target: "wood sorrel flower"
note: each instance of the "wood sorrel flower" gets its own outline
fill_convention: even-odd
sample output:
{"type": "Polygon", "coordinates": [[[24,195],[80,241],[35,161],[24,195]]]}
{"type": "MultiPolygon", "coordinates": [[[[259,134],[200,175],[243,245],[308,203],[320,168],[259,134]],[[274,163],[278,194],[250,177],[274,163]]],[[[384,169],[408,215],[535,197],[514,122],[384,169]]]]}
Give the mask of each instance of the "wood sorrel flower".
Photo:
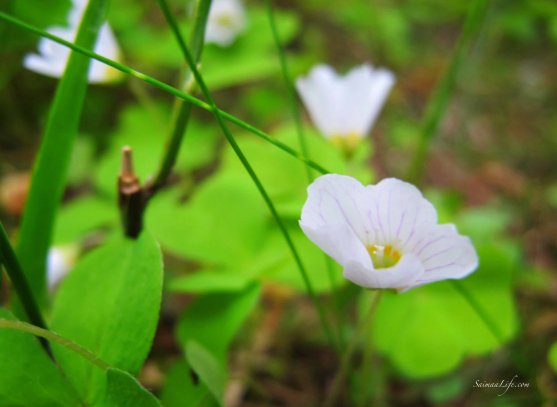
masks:
{"type": "Polygon", "coordinates": [[[436,211],[432,204],[424,198],[419,190],[410,184],[394,178],[385,179],[374,185],[364,186],[352,177],[333,174],[318,177],[308,188],[308,198],[303,208],[300,225],[309,239],[343,266],[344,277],[358,285],[368,288],[391,289],[402,291],[439,280],[463,278],[474,271],[478,264],[477,254],[469,238],[459,234],[453,224],[438,224],[436,211]]]}
{"type": "Polygon", "coordinates": [[[221,46],[228,46],[234,41],[238,34],[244,30],[246,25],[245,10],[241,0],[214,0],[211,5],[206,28],[205,39],[206,43],[215,43],[221,46]]]}
{"type": "MultiPolygon", "coordinates": [[[[65,69],[71,50],[64,46],[54,42],[46,38],[41,38],[38,46],[39,54],[26,54],[23,63],[24,67],[30,70],[47,76],[60,78],[64,73],[65,69]]],[[[75,40],[80,21],[87,4],[87,0],[73,0],[73,6],[68,15],[68,27],[55,26],[48,28],[47,32],[71,42],[75,40]]],[[[100,30],[94,50],[94,52],[113,60],[120,60],[120,50],[114,35],[109,25],[105,22],[100,30]]],[[[116,81],[122,77],[121,73],[113,68],[93,59],[90,64],[88,75],[88,79],[90,83],[106,83],[116,81]]]]}
{"type": "Polygon", "coordinates": [[[307,76],[296,79],[296,86],[302,100],[307,109],[314,124],[325,136],[335,143],[340,145],[345,151],[350,152],[356,147],[360,139],[366,136],[376,119],[395,81],[394,75],[386,69],[374,69],[369,63],[351,69],[345,76],[339,76],[329,65],[316,65],[307,76]]]}

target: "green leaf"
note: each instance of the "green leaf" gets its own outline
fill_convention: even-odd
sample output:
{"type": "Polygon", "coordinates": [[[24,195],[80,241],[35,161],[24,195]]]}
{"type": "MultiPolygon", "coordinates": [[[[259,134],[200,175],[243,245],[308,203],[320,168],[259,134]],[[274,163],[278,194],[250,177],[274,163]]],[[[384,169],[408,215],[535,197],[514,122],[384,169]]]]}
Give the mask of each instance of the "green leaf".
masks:
{"type": "MultiPolygon", "coordinates": [[[[213,90],[242,83],[251,82],[279,72],[279,67],[276,61],[276,52],[273,40],[268,24],[264,8],[254,6],[247,9],[248,26],[245,32],[238,36],[232,45],[224,48],[214,44],[207,44],[204,49],[203,60],[203,74],[209,88],[213,90]],[[257,58],[252,57],[257,54],[257,58]]],[[[183,57],[170,30],[163,31],[144,25],[137,25],[119,37],[125,49],[132,53],[135,58],[150,67],[160,65],[168,67],[179,67],[183,62],[183,57]]],[[[279,12],[277,16],[277,24],[283,40],[288,41],[293,38],[298,30],[299,22],[293,13],[279,12]]],[[[181,32],[185,33],[190,31],[186,24],[182,24],[181,32]]]]}
{"type": "Polygon", "coordinates": [[[224,364],[230,343],[241,327],[247,317],[256,305],[259,299],[261,288],[255,284],[238,293],[218,293],[204,295],[199,297],[191,303],[182,315],[178,324],[177,335],[181,344],[185,349],[190,341],[195,341],[201,344],[224,364]]]}
{"type": "Polygon", "coordinates": [[[148,391],[132,376],[128,373],[119,369],[109,368],[106,373],[107,379],[106,389],[103,401],[95,405],[97,407],[162,407],[162,405],[156,397],[148,391]]]}
{"type": "MultiPolygon", "coordinates": [[[[238,137],[237,141],[272,199],[279,213],[294,218],[299,219],[302,207],[307,197],[306,192],[308,181],[304,164],[296,161],[281,151],[269,148],[268,143],[252,138],[243,138],[238,137]]],[[[342,154],[328,140],[307,128],[305,132],[310,157],[319,157],[319,162],[324,162],[330,171],[336,173],[346,173],[346,167],[342,154]]],[[[273,133],[275,138],[294,148],[298,148],[299,142],[295,128],[291,126],[286,126],[273,133]]],[[[227,149],[223,158],[222,172],[244,174],[245,171],[231,149],[227,149]]],[[[370,179],[361,179],[367,183],[370,179]]],[[[368,177],[372,174],[368,172],[368,177]]]]}
{"type": "MultiPolygon", "coordinates": [[[[70,383],[66,379],[63,374],[52,362],[41,347],[36,338],[23,332],[5,329],[0,329],[0,405],[17,407],[38,406],[50,406],[54,407],[63,406],[74,407],[80,404],[77,394],[70,383]]],[[[4,309],[0,309],[0,318],[14,320],[14,316],[4,309]]]]}
{"type": "Polygon", "coordinates": [[[243,259],[251,257],[260,245],[260,240],[265,230],[267,212],[257,191],[247,177],[224,174],[209,179],[198,188],[192,198],[184,204],[180,202],[179,197],[172,193],[161,194],[151,205],[147,223],[164,248],[172,252],[193,260],[214,264],[234,264],[241,263],[243,259]]]}
{"type": "MultiPolygon", "coordinates": [[[[55,98],[51,107],[38,158],[35,164],[28,198],[23,218],[17,253],[32,290],[39,300],[44,297],[46,259],[58,207],[64,191],[71,154],[79,123],[84,99],[86,94],[89,59],[80,53],[72,52],[64,75],[57,88],[55,98]]],[[[98,31],[102,24],[106,13],[108,0],[91,0],[85,12],[77,35],[76,44],[91,50],[95,43],[98,31]]]]}
{"type": "MultiPolygon", "coordinates": [[[[116,239],[95,250],[83,258],[63,282],[60,288],[53,307],[51,328],[55,331],[84,347],[112,366],[129,372],[133,374],[137,373],[149,351],[157,324],[161,298],[162,284],[162,263],[160,250],[156,241],[145,231],[136,241],[123,238],[116,239]]],[[[83,396],[89,401],[93,401],[99,396],[104,384],[105,376],[83,359],[56,345],[54,349],[57,360],[83,396]]]]}
{"type": "MultiPolygon", "coordinates": [[[[417,378],[437,376],[452,370],[468,355],[482,355],[494,350],[501,346],[481,318],[450,282],[441,282],[416,288],[409,292],[398,295],[386,294],[379,304],[373,326],[373,339],[378,350],[387,356],[402,374],[417,378]]],[[[476,246],[480,257],[480,267],[474,274],[459,282],[474,298],[501,334],[503,340],[510,340],[517,330],[517,319],[511,284],[516,265],[505,246],[494,243],[476,246]]]]}
{"type": "Polygon", "coordinates": [[[118,210],[115,203],[111,204],[96,197],[88,196],[73,201],[61,207],[58,218],[56,222],[53,243],[56,244],[63,244],[77,241],[82,238],[87,234],[103,226],[113,226],[117,224],[118,210]]]}
{"type": "Polygon", "coordinates": [[[236,292],[245,289],[249,283],[253,281],[254,276],[227,270],[221,270],[215,271],[204,270],[194,272],[186,276],[175,278],[169,284],[169,290],[179,292],[198,293],[221,292],[236,292]]]}
{"type": "MultiPolygon", "coordinates": [[[[301,292],[305,291],[305,286],[295,263],[282,237],[277,230],[270,230],[265,245],[259,252],[253,263],[253,267],[259,267],[259,277],[291,287],[301,292]]],[[[291,221],[288,228],[295,245],[298,249],[303,262],[306,267],[309,278],[316,292],[328,292],[332,289],[331,278],[328,272],[332,272],[332,276],[338,285],[345,284],[346,280],[342,276],[341,267],[333,260],[328,258],[326,254],[306,237],[296,221],[291,221]]]]}
{"type": "MultiPolygon", "coordinates": [[[[158,122],[157,117],[165,118],[170,116],[170,112],[158,105],[153,105],[154,113],[139,105],[130,105],[121,114],[118,126],[111,138],[111,145],[100,162],[95,173],[95,184],[110,196],[116,195],[115,177],[119,172],[121,164],[121,150],[123,146],[128,145],[132,147],[134,156],[134,169],[142,181],[146,180],[156,172],[165,147],[167,129],[164,121],[158,122]]],[[[190,119],[185,137],[176,163],[175,172],[194,169],[209,163],[213,159],[217,151],[216,146],[217,134],[214,126],[190,119]]]]}
{"type": "Polygon", "coordinates": [[[186,357],[194,371],[206,385],[207,387],[219,403],[222,406],[225,387],[227,379],[227,373],[222,363],[208,350],[196,341],[191,340],[186,343],[185,349],[186,357]]]}
{"type": "Polygon", "coordinates": [[[216,404],[210,394],[208,389],[205,384],[194,378],[195,374],[185,360],[180,360],[173,365],[166,375],[161,397],[163,405],[166,407],[200,406],[215,405],[216,404]]]}

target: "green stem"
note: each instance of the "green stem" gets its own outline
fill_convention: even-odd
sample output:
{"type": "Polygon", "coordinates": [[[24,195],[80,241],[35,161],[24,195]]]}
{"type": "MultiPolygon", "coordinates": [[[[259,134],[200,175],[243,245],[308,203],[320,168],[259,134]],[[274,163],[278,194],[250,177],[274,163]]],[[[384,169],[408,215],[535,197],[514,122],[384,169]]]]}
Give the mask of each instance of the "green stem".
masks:
{"type": "Polygon", "coordinates": [[[438,83],[429,101],[427,106],[420,139],[413,158],[409,168],[408,179],[412,182],[417,184],[420,183],[425,167],[425,163],[431,142],[437,132],[441,120],[447,108],[451,96],[455,87],[460,68],[464,66],[463,62],[466,52],[470,50],[475,34],[479,29],[484,19],[487,8],[488,0],[476,0],[470,7],[461,33],[451,59],[450,64],[441,80],[438,83]]]}
{"type": "MultiPolygon", "coordinates": [[[[151,196],[159,190],[166,182],[175,164],[183,139],[185,135],[191,114],[192,106],[191,102],[178,98],[174,107],[175,116],[174,123],[170,138],[167,144],[159,170],[150,189],[151,196]]],[[[190,46],[196,66],[200,61],[203,49],[206,25],[210,8],[211,2],[198,0],[195,15],[195,21],[190,38],[190,46]]],[[[193,84],[191,74],[188,69],[184,76],[184,91],[189,94],[193,93],[193,84]]],[[[159,3],[165,14],[170,12],[166,4],[159,3]]]]}
{"type": "Polygon", "coordinates": [[[14,321],[0,318],[0,328],[16,330],[27,333],[58,344],[78,354],[91,363],[101,369],[106,370],[110,368],[111,366],[86,349],[72,341],[46,329],[20,321],[14,321]]]}
{"type": "Polygon", "coordinates": [[[354,355],[360,341],[365,335],[366,328],[370,328],[377,306],[381,297],[382,291],[376,289],[372,294],[373,296],[368,311],[358,326],[348,347],[343,357],[340,368],[334,378],[331,387],[324,404],[322,405],[325,407],[331,407],[335,405],[346,378],[349,369],[354,355]]]}
{"type": "Polygon", "coordinates": [[[173,16],[169,11],[166,5],[166,0],[158,0],[158,1],[177,40],[195,79],[207,101],[209,102],[210,108],[216,119],[225,137],[246,170],[262,196],[278,226],[290,250],[299,269],[307,291],[311,298],[317,310],[326,335],[331,343],[336,346],[335,340],[331,330],[327,322],[323,308],[317,297],[300,257],[286,228],[271,199],[228,128],[225,123],[221,112],[217,107],[213,98],[194,62],[193,58],[182,36],[173,16]]]}
{"type": "MultiPolygon", "coordinates": [[[[6,231],[0,222],[0,263],[3,264],[9,276],[13,286],[28,319],[32,323],[42,328],[46,329],[46,324],[38,306],[35,298],[15,253],[11,245],[6,231]]],[[[48,347],[43,342],[46,351],[50,354],[48,347]]]]}
{"type": "MultiPolygon", "coordinates": [[[[302,119],[292,79],[289,70],[285,51],[280,38],[277,27],[271,0],[266,0],[268,18],[276,48],[278,53],[283,79],[287,90],[291,112],[295,125],[302,154],[306,157],[310,158],[309,150],[304,130],[302,123],[302,119]]],[[[325,264],[333,295],[338,321],[340,313],[340,300],[338,294],[338,285],[335,277],[332,260],[328,256],[324,254],[325,264]]],[[[313,182],[313,175],[310,167],[305,165],[306,175],[309,183],[313,182]]],[[[341,332],[342,328],[340,324],[335,324],[338,326],[337,330],[338,342],[341,343],[341,332]]]]}
{"type": "MultiPolygon", "coordinates": [[[[304,156],[309,157],[308,148],[304,131],[300,112],[297,101],[296,94],[288,67],[285,52],[281,42],[277,28],[272,5],[272,0],[266,0],[268,17],[274,41],[278,52],[280,64],[284,82],[286,87],[291,108],[292,116],[294,120],[301,150],[304,156]]],[[[310,168],[306,166],[307,177],[310,183],[313,179],[310,168]]]]}
{"type": "MultiPolygon", "coordinates": [[[[0,12],[0,19],[38,35],[42,36],[82,54],[99,61],[124,73],[143,81],[164,91],[187,101],[193,105],[208,111],[212,113],[212,107],[207,103],[150,76],[129,67],[95,53],[85,48],[81,47],[33,26],[5,13],[0,12]]],[[[329,173],[329,171],[292,148],[285,144],[275,139],[261,130],[222,110],[217,109],[222,118],[236,125],[261,138],[314,169],[323,174],[329,173]]]]}

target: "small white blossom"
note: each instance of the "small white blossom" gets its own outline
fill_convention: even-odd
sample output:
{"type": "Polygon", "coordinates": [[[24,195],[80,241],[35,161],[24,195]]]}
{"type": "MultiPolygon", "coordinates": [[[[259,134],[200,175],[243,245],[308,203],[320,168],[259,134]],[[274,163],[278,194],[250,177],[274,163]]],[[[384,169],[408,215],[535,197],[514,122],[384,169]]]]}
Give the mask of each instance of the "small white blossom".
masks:
{"type": "MultiPolygon", "coordinates": [[[[64,73],[71,50],[69,48],[45,38],[41,38],[38,46],[39,54],[27,54],[24,59],[23,64],[27,69],[47,76],[60,78],[64,73]]],[[[55,26],[47,29],[49,33],[71,42],[75,41],[80,21],[87,5],[87,0],[75,0],[68,16],[68,27],[55,26]]],[[[109,25],[105,22],[100,29],[95,47],[94,52],[112,60],[120,60],[120,49],[113,33],[109,25]]],[[[93,59],[90,64],[88,75],[88,79],[90,83],[102,83],[113,82],[121,78],[122,74],[113,68],[93,59]]]]}
{"type": "Polygon", "coordinates": [[[57,246],[50,247],[47,258],[47,287],[52,291],[59,283],[71,270],[76,262],[78,251],[77,247],[72,244],[67,245],[57,246]]]}
{"type": "Polygon", "coordinates": [[[345,75],[340,77],[329,65],[316,65],[307,76],[298,78],[296,82],[296,86],[302,100],[307,109],[314,124],[325,136],[349,149],[353,148],[369,131],[373,125],[395,81],[394,75],[386,69],[374,69],[369,63],[354,68],[345,75]]]}
{"type": "Polygon", "coordinates": [[[358,285],[368,288],[404,290],[440,280],[463,278],[474,271],[478,264],[477,254],[469,238],[459,234],[453,224],[438,224],[436,211],[432,204],[424,198],[419,190],[410,184],[394,178],[385,179],[374,185],[364,186],[352,177],[333,174],[318,177],[308,188],[308,198],[303,208],[300,225],[307,237],[342,266],[344,277],[358,285]]]}
{"type": "Polygon", "coordinates": [[[231,44],[235,39],[246,27],[246,21],[244,5],[240,0],[214,0],[211,5],[206,28],[205,39],[206,43],[215,43],[223,47],[231,44]]]}

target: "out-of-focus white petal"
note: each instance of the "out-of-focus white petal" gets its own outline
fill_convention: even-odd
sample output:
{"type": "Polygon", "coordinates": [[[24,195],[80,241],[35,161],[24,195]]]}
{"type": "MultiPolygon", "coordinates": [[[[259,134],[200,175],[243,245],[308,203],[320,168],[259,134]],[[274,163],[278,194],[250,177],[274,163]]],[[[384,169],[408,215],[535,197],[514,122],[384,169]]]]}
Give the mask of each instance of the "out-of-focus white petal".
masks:
{"type": "Polygon", "coordinates": [[[51,247],[49,250],[47,260],[47,285],[49,290],[53,290],[64,277],[70,272],[74,265],[77,257],[77,247],[72,244],[68,245],[51,247]]]}
{"type": "Polygon", "coordinates": [[[398,291],[402,291],[406,289],[409,283],[414,281],[420,277],[424,272],[423,266],[416,257],[411,253],[403,256],[397,264],[389,268],[377,269],[370,269],[362,267],[359,263],[349,263],[344,269],[343,274],[345,278],[365,288],[394,289],[398,291]]]}
{"type": "Polygon", "coordinates": [[[241,0],[214,0],[211,5],[206,27],[205,40],[208,43],[215,43],[221,46],[229,46],[241,32],[244,31],[246,24],[245,10],[241,0]]]}
{"type": "MultiPolygon", "coordinates": [[[[38,46],[39,54],[29,54],[24,57],[23,65],[28,69],[47,76],[56,77],[61,77],[64,73],[70,53],[70,49],[45,38],[41,38],[38,46]]],[[[71,42],[74,42],[83,13],[88,3],[88,0],[72,0],[73,6],[68,15],[68,27],[50,27],[47,31],[52,34],[71,42]]],[[[94,51],[99,54],[113,60],[120,60],[120,50],[114,34],[106,22],[100,29],[94,51]]],[[[88,79],[90,83],[104,83],[116,81],[123,76],[120,72],[96,60],[92,60],[90,64],[88,75],[88,79]]]]}
{"type": "Polygon", "coordinates": [[[308,75],[297,79],[296,84],[299,94],[307,109],[312,120],[319,130],[327,137],[361,138],[365,136],[372,126],[383,105],[390,90],[394,83],[394,75],[385,69],[374,70],[368,63],[351,69],[345,76],[338,76],[331,67],[324,65],[318,65],[312,69],[308,75]]]}
{"type": "Polygon", "coordinates": [[[352,100],[350,111],[346,117],[350,122],[356,133],[366,135],[373,126],[386,100],[389,93],[395,82],[395,78],[391,71],[384,69],[374,69],[371,65],[367,64],[355,68],[346,75],[346,89],[350,91],[346,98],[352,100]]]}
{"type": "MultiPolygon", "coordinates": [[[[95,52],[103,56],[113,60],[120,60],[120,49],[111,28],[106,22],[100,29],[95,48],[95,52]]],[[[90,66],[88,78],[91,83],[100,83],[109,82],[117,80],[122,76],[121,72],[113,68],[93,59],[90,66]]]]}
{"type": "Polygon", "coordinates": [[[310,72],[307,77],[299,77],[296,81],[296,86],[300,96],[309,113],[311,119],[316,126],[324,135],[329,137],[335,134],[339,128],[338,117],[339,113],[338,110],[341,105],[341,97],[336,74],[330,66],[324,65],[316,65],[310,72]]]}

